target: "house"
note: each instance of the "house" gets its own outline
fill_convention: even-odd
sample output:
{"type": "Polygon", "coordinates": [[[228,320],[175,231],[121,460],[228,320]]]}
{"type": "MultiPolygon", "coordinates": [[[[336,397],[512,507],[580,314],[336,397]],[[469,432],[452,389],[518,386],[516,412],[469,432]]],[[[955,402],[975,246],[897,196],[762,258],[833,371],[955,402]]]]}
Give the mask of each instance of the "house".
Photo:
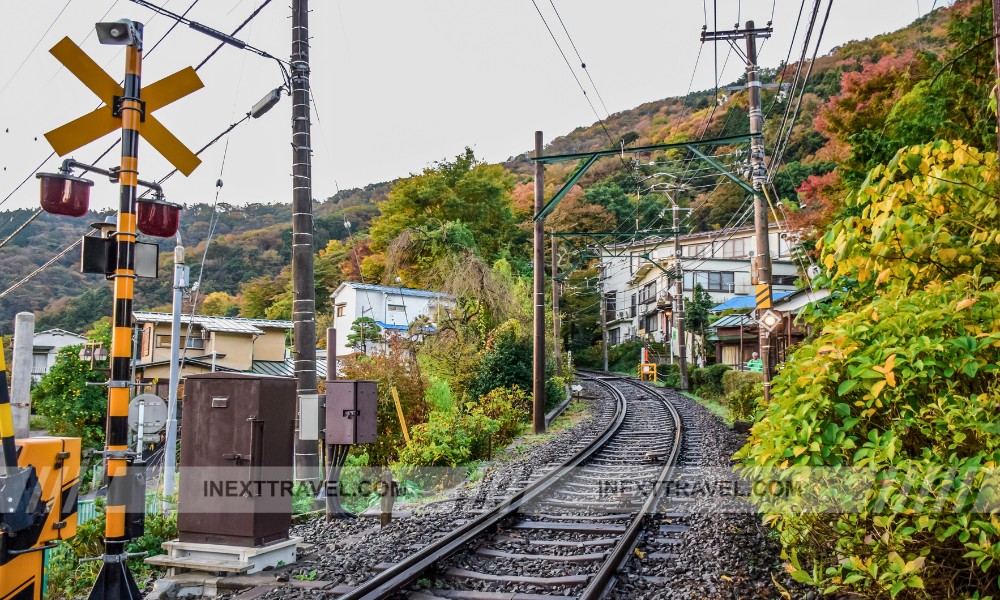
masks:
{"type": "MultiPolygon", "coordinates": [[[[680,255],[676,255],[673,237],[655,237],[609,247],[611,256],[602,257],[601,280],[605,295],[605,312],[609,344],[613,345],[635,339],[668,344],[673,355],[679,355],[679,340],[668,316],[674,305],[676,267],[681,268],[684,299],[689,300],[696,284],[700,284],[716,303],[721,303],[740,295],[752,294],[751,267],[755,254],[756,240],[754,226],[748,226],[683,235],[679,237],[680,255]]],[[[772,285],[775,293],[794,291],[799,270],[793,256],[794,238],[781,230],[780,224],[771,222],[768,235],[772,266],[772,285]]],[[[688,358],[693,359],[693,338],[688,331],[687,348],[688,358]]]]}
{"type": "MultiPolygon", "coordinates": [[[[348,337],[352,332],[352,326],[356,320],[365,317],[373,319],[383,335],[388,332],[394,332],[401,335],[406,333],[417,318],[426,317],[433,320],[437,310],[454,306],[454,297],[441,292],[410,288],[386,286],[352,282],[343,282],[336,289],[331,296],[334,307],[334,326],[336,330],[336,353],[338,357],[352,354],[357,350],[348,344],[348,337]]],[[[374,347],[366,347],[366,351],[372,351],[374,347]]]]}
{"type": "MultiPolygon", "coordinates": [[[[754,306],[755,297],[751,296],[739,296],[715,307],[712,312],[743,311],[725,315],[712,323],[713,334],[709,336],[707,341],[715,345],[717,362],[742,370],[746,363],[759,348],[759,331],[757,322],[750,313],[754,306]]],[[[796,319],[804,307],[829,295],[829,290],[815,290],[805,288],[792,292],[775,292],[772,310],[782,316],[782,324],[771,336],[771,351],[772,365],[786,360],[793,347],[805,339],[809,331],[796,319]]]]}
{"type": "Polygon", "coordinates": [[[55,362],[59,350],[68,346],[81,345],[87,342],[87,337],[60,329],[50,329],[42,332],[37,332],[33,335],[32,348],[33,359],[32,364],[32,380],[37,381],[46,374],[55,362]]]}
{"type": "MultiPolygon", "coordinates": [[[[183,314],[181,318],[180,344],[183,361],[182,377],[193,374],[217,371],[252,373],[267,375],[294,376],[293,360],[286,351],[286,336],[293,328],[292,321],[207,316],[183,314]]],[[[171,313],[137,312],[133,314],[136,325],[141,333],[136,361],[136,372],[145,380],[158,379],[162,384],[169,379],[172,319],[171,313]]],[[[326,378],[325,361],[317,360],[317,369],[319,378],[326,378]]]]}

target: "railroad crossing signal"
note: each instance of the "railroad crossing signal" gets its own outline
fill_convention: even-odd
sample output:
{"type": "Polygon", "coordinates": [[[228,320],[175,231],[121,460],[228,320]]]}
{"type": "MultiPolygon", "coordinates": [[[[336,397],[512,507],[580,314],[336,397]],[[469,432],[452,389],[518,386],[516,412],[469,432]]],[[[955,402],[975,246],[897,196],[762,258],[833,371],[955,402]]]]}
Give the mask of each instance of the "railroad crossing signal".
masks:
{"type": "MultiPolygon", "coordinates": [[[[58,155],[62,156],[105,135],[121,128],[120,104],[124,89],[92,59],[69,38],[65,37],[51,49],[50,53],[104,102],[103,106],[45,134],[46,138],[58,155]]],[[[192,67],[187,67],[142,89],[142,120],[138,129],[140,135],[154,148],[185,175],[189,175],[200,163],[200,159],[168,130],[152,115],[153,111],[177,100],[205,86],[192,67]]]]}

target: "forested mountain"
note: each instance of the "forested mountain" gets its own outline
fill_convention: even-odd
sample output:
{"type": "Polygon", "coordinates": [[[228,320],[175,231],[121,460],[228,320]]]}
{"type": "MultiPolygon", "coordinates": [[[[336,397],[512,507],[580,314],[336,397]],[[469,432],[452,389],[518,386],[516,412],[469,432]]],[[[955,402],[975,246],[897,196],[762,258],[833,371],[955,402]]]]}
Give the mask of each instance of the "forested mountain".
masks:
{"type": "MultiPolygon", "coordinates": [[[[774,187],[790,222],[820,231],[842,204],[841,198],[860,183],[868,169],[887,160],[901,146],[943,137],[960,139],[987,148],[995,127],[983,98],[991,85],[989,45],[979,43],[989,36],[988,2],[964,0],[931,13],[899,31],[845,45],[814,61],[804,93],[764,91],[767,155],[781,154],[774,187]]],[[[410,285],[445,286],[449,276],[429,268],[442,256],[466,249],[490,264],[505,259],[516,274],[529,272],[532,165],[524,154],[498,165],[484,165],[469,152],[456,148],[456,158],[441,162],[410,178],[345,191],[316,204],[317,306],[341,280],[362,278],[372,283],[400,279],[410,285]],[[342,223],[352,221],[350,235],[342,223]]],[[[290,205],[276,203],[241,206],[194,204],[182,211],[181,230],[195,280],[198,276],[208,231],[215,227],[200,289],[204,312],[288,318],[290,307],[290,205]]],[[[647,103],[553,139],[545,153],[555,154],[706,139],[748,132],[747,94],[712,90],[647,103]]],[[[660,228],[663,209],[671,205],[665,194],[640,190],[642,178],[665,165],[684,168],[691,163],[683,152],[674,151],[624,160],[614,156],[597,162],[550,217],[546,227],[557,231],[660,228]]],[[[78,251],[73,251],[0,300],[0,324],[9,333],[14,312],[30,309],[40,315],[39,327],[59,327],[80,331],[111,310],[107,284],[97,276],[78,274],[78,251]]],[[[88,219],[59,218],[44,214],[0,250],[0,277],[10,288],[88,230],[88,219]]],[[[677,190],[676,201],[694,209],[687,228],[706,231],[730,224],[746,197],[734,184],[721,181],[709,187],[677,190]]],[[[138,283],[136,308],[153,308],[169,304],[172,240],[161,240],[161,278],[138,283]]],[[[760,77],[766,82],[800,83],[806,69],[794,64],[763,66],[760,77]]],[[[546,192],[550,197],[573,170],[575,162],[547,167],[546,192]]],[[[0,212],[0,236],[7,236],[34,211],[0,212]]],[[[560,257],[567,267],[578,258],[569,254],[560,257]]],[[[719,149],[738,158],[736,147],[719,149]]]]}

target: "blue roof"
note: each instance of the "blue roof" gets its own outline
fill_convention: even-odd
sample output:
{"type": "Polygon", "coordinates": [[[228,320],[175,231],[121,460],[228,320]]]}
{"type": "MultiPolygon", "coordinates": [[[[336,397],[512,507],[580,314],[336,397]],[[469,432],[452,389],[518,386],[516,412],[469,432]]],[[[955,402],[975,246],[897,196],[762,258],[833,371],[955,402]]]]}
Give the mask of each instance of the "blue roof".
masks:
{"type": "Polygon", "coordinates": [[[394,324],[389,324],[381,321],[375,320],[376,324],[380,327],[384,329],[391,330],[404,331],[408,329],[408,325],[394,324]]]}
{"type": "MultiPolygon", "coordinates": [[[[755,308],[755,297],[751,295],[745,295],[743,296],[736,296],[716,306],[711,310],[714,312],[721,312],[727,310],[747,310],[755,308]]],[[[773,290],[772,294],[773,300],[777,300],[793,293],[793,291],[781,290],[773,290]]]]}
{"type": "Polygon", "coordinates": [[[344,282],[345,285],[352,287],[358,290],[365,290],[416,297],[428,297],[453,298],[448,294],[435,291],[401,287],[385,286],[352,282],[344,282]]]}

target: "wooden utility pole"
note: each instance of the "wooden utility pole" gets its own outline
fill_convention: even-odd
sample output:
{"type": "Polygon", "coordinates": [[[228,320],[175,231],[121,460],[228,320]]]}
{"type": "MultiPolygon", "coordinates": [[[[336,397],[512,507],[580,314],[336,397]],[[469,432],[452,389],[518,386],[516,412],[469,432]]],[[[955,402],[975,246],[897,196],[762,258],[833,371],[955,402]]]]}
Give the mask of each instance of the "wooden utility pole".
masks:
{"type": "MultiPolygon", "coordinates": [[[[545,361],[544,264],[544,219],[538,219],[534,221],[533,267],[534,273],[533,350],[533,434],[539,434],[545,432],[545,361]]],[[[534,199],[535,216],[540,215],[544,204],[544,188],[543,184],[544,166],[539,159],[535,161],[534,199]]],[[[543,132],[535,131],[535,158],[541,158],[543,150],[543,132]]]]}
{"type": "Polygon", "coordinates": [[[555,372],[557,376],[562,376],[561,350],[560,349],[561,342],[560,319],[559,305],[561,285],[558,280],[557,245],[557,239],[555,235],[550,235],[551,239],[551,261],[552,295],[553,325],[554,343],[555,372]]]}
{"type": "Polygon", "coordinates": [[[318,415],[301,415],[301,395],[317,393],[315,301],[312,195],[311,176],[310,84],[308,14],[308,0],[292,0],[292,38],[290,83],[292,102],[292,242],[294,365],[297,387],[298,417],[296,421],[295,456],[295,476],[297,480],[318,483],[320,479],[318,443],[314,440],[299,440],[302,419],[318,419],[318,415]]]}
{"type": "MultiPolygon", "coordinates": [[[[769,38],[772,31],[769,23],[766,28],[755,29],[753,21],[747,21],[744,30],[702,33],[702,41],[736,40],[743,39],[746,44],[747,70],[751,143],[750,155],[752,184],[754,189],[754,218],[757,247],[751,270],[756,273],[756,305],[758,316],[772,306],[771,276],[771,261],[769,245],[767,202],[762,190],[767,178],[763,140],[763,118],[760,95],[761,83],[758,78],[756,38],[769,38]]],[[[763,386],[765,402],[770,402],[771,369],[770,332],[764,327],[758,324],[760,353],[763,364],[763,386]]]]}
{"type": "MultiPolygon", "coordinates": [[[[994,39],[995,61],[995,73],[996,85],[1000,86],[1000,0],[993,0],[993,25],[994,39]]],[[[998,155],[998,159],[1000,159],[1000,111],[998,111],[998,127],[997,131],[998,155]]],[[[995,87],[993,92],[1000,97],[1000,87],[995,87]]]]}
{"type": "Polygon", "coordinates": [[[672,199],[673,206],[672,210],[673,218],[675,264],[675,276],[674,315],[677,324],[676,331],[678,338],[679,367],[680,377],[680,390],[689,390],[687,362],[687,356],[683,294],[683,272],[681,260],[681,249],[679,237],[679,209],[676,199],[672,199]]]}

